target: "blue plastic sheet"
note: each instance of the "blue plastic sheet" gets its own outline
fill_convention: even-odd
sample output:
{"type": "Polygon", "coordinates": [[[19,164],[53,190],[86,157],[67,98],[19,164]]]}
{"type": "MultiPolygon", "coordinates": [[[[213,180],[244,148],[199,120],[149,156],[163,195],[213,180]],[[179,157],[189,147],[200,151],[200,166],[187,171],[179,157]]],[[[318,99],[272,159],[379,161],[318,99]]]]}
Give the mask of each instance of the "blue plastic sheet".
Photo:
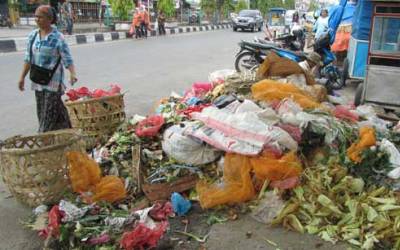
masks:
{"type": "Polygon", "coordinates": [[[191,202],[188,200],[187,200],[182,196],[178,193],[174,192],[171,196],[171,201],[173,208],[174,211],[177,215],[182,216],[184,215],[190,210],[191,206],[191,202]]]}
{"type": "Polygon", "coordinates": [[[330,38],[330,44],[333,44],[335,40],[336,32],[341,22],[343,14],[344,14],[344,10],[347,4],[347,0],[340,0],[340,2],[338,6],[336,8],[334,12],[329,14],[329,18],[328,23],[330,38]]]}
{"type": "Polygon", "coordinates": [[[360,40],[368,40],[369,38],[372,13],[372,2],[369,0],[359,0],[357,3],[353,18],[352,27],[352,35],[355,39],[360,40]]]}

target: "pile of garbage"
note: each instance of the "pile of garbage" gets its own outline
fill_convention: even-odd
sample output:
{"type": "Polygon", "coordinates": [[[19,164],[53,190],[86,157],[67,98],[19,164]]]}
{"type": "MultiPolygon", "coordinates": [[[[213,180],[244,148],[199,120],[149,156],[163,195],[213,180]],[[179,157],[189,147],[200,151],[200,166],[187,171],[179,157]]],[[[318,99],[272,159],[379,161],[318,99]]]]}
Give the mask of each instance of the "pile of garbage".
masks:
{"type": "Polygon", "coordinates": [[[99,145],[93,152],[93,160],[86,156],[70,153],[70,177],[73,193],[49,210],[36,208],[32,225],[47,239],[52,238],[71,246],[100,246],[104,249],[131,249],[156,246],[158,241],[168,230],[168,218],[174,214],[183,215],[189,211],[192,202],[198,201],[203,209],[247,203],[252,210],[252,215],[256,220],[269,225],[279,225],[303,233],[317,234],[323,239],[330,242],[345,241],[363,249],[400,248],[400,199],[396,191],[400,189],[400,125],[380,119],[371,106],[336,105],[327,101],[328,97],[323,87],[314,85],[308,75],[282,67],[274,61],[267,60],[256,74],[248,73],[239,74],[229,70],[217,71],[210,75],[209,82],[197,82],[183,94],[172,93],[170,97],[162,99],[152,115],[145,117],[136,115],[123,124],[105,145],[99,145]],[[170,200],[154,203],[146,208],[138,209],[137,202],[143,195],[141,185],[173,184],[186,176],[195,176],[198,180],[196,185],[180,193],[173,193],[170,200]],[[134,159],[134,146],[140,146],[140,160],[134,159]],[[135,165],[140,165],[139,173],[132,170],[135,165]]]}

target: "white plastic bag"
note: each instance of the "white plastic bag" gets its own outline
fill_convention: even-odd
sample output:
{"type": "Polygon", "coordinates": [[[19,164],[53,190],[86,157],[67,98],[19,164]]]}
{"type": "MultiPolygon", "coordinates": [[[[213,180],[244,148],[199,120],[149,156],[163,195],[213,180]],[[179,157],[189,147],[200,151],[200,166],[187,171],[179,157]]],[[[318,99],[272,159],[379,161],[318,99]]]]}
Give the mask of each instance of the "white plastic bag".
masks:
{"type": "Polygon", "coordinates": [[[215,161],[222,153],[213,148],[199,140],[190,136],[183,134],[184,130],[191,124],[189,123],[181,123],[183,124],[173,126],[169,128],[164,132],[163,136],[162,147],[164,152],[169,156],[179,161],[180,162],[192,165],[199,165],[209,163],[215,161]]]}
{"type": "Polygon", "coordinates": [[[225,82],[225,80],[227,77],[232,75],[236,73],[236,71],[232,69],[224,69],[222,70],[218,70],[211,73],[208,78],[209,82],[213,83],[214,84],[219,84],[225,82]]]}

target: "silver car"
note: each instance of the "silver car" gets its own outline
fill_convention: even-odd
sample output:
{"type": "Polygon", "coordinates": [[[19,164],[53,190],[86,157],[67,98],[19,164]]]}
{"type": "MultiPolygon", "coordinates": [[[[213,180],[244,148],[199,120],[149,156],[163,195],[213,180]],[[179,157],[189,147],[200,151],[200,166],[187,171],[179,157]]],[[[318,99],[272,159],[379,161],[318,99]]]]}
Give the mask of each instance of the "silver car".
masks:
{"type": "Polygon", "coordinates": [[[255,30],[261,31],[263,26],[263,19],[260,11],[258,10],[241,10],[237,16],[232,19],[233,30],[236,31],[239,29],[246,30],[257,31],[255,30]]]}

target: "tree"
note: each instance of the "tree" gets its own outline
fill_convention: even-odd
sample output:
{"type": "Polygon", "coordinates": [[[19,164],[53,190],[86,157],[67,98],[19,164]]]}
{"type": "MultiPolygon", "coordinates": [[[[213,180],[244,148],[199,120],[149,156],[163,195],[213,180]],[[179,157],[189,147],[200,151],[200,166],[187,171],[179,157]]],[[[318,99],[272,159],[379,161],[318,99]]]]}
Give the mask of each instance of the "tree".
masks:
{"type": "Polygon", "coordinates": [[[319,7],[318,1],[314,0],[311,0],[310,3],[308,11],[312,11],[314,12],[320,8],[320,5],[319,7]]]}
{"type": "Polygon", "coordinates": [[[175,1],[173,0],[159,0],[157,4],[158,11],[159,10],[164,12],[166,16],[170,17],[174,15],[175,13],[175,1]]]}
{"type": "Polygon", "coordinates": [[[202,10],[205,14],[208,20],[210,20],[211,15],[212,16],[216,9],[216,0],[201,0],[200,5],[200,6],[202,10]]]}
{"type": "Polygon", "coordinates": [[[247,2],[244,0],[239,0],[236,5],[235,8],[235,12],[238,12],[244,9],[247,9],[247,2]]]}
{"type": "Polygon", "coordinates": [[[128,20],[129,16],[129,14],[132,10],[133,8],[133,4],[132,0],[109,0],[114,15],[120,19],[120,20],[124,21],[128,20]]]}
{"type": "Polygon", "coordinates": [[[258,0],[256,1],[256,5],[257,7],[255,8],[259,9],[263,16],[264,17],[265,17],[270,7],[270,0],[258,0]]]}

